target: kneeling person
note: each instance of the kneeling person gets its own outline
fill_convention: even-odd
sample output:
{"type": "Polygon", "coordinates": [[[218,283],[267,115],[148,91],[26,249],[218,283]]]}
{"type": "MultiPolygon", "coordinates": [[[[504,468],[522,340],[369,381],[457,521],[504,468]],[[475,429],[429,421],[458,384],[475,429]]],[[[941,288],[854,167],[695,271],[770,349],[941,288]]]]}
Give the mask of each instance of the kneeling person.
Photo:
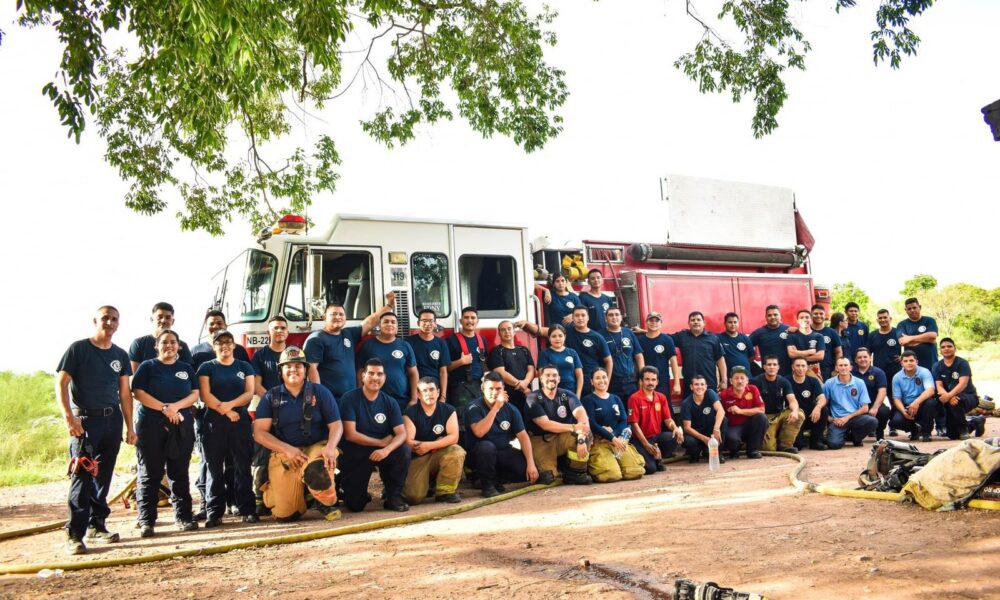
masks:
{"type": "Polygon", "coordinates": [[[521,414],[508,402],[502,379],[498,373],[492,372],[484,376],[482,384],[483,396],[474,400],[468,407],[466,414],[466,424],[471,440],[471,465],[480,484],[484,498],[495,497],[504,491],[500,481],[518,482],[522,481],[535,482],[539,474],[534,464],[531,441],[525,429],[521,414]],[[515,439],[518,447],[514,446],[515,439]]]}
{"type": "Polygon", "coordinates": [[[330,520],[338,518],[341,512],[335,508],[337,497],[333,480],[338,454],[337,445],[341,438],[343,429],[337,404],[326,386],[306,382],[307,365],[304,352],[295,346],[288,346],[281,354],[278,362],[282,384],[268,391],[257,406],[253,429],[254,441],[271,452],[268,461],[268,482],[262,486],[264,503],[279,520],[296,520],[307,511],[305,495],[306,487],[317,503],[316,508],[330,520]]]}
{"type": "Polygon", "coordinates": [[[631,443],[644,459],[644,469],[646,475],[665,470],[662,459],[672,457],[678,445],[684,442],[684,435],[681,426],[674,421],[667,396],[657,390],[659,383],[659,375],[657,367],[647,366],[640,370],[641,389],[628,398],[628,422],[631,426],[631,443]]]}
{"type": "Polygon", "coordinates": [[[837,376],[828,379],[824,385],[824,396],[829,400],[830,412],[826,444],[830,450],[844,447],[846,435],[850,435],[854,445],[860,447],[866,437],[874,432],[877,426],[877,419],[868,414],[871,402],[866,386],[862,380],[853,376],[851,362],[846,356],[836,359],[837,376]]]}
{"type": "Polygon", "coordinates": [[[641,477],[645,471],[643,458],[629,442],[631,432],[625,407],[620,398],[608,392],[610,380],[605,370],[598,368],[592,376],[593,392],[583,398],[582,403],[587,413],[595,438],[588,463],[588,471],[593,480],[600,483],[637,479],[641,477]]]}
{"type": "MultiPolygon", "coordinates": [[[[708,389],[707,379],[703,376],[696,374],[691,379],[689,384],[691,392],[683,401],[681,407],[681,415],[685,435],[682,442],[690,463],[697,463],[703,454],[708,458],[709,452],[708,445],[711,438],[715,438],[721,447],[727,428],[724,410],[716,391],[708,389]]],[[[720,463],[724,463],[725,459],[720,451],[719,458],[720,463]]]]}
{"type": "Polygon", "coordinates": [[[764,372],[750,381],[758,390],[764,403],[768,425],[764,440],[763,448],[767,451],[778,451],[792,453],[798,453],[795,442],[803,423],[799,409],[799,405],[790,382],[779,374],[780,364],[776,356],[768,356],[763,359],[764,372]]]}
{"type": "Polygon", "coordinates": [[[409,511],[409,505],[403,500],[402,495],[412,453],[406,443],[406,433],[398,401],[381,390],[387,378],[382,361],[372,357],[365,364],[362,374],[362,387],[347,392],[341,399],[341,408],[344,425],[344,439],[341,446],[345,458],[341,468],[341,480],[345,504],[353,512],[361,512],[371,500],[368,489],[372,473],[377,468],[384,487],[385,494],[384,509],[400,512],[409,511]]]}
{"type": "Polygon", "coordinates": [[[418,384],[419,403],[408,407],[404,413],[403,420],[412,457],[403,490],[403,498],[410,504],[419,504],[426,498],[431,479],[435,480],[435,499],[439,502],[458,503],[462,498],[456,491],[462,475],[466,452],[459,444],[458,416],[454,407],[439,401],[440,391],[435,377],[424,376],[418,384]]]}
{"type": "Polygon", "coordinates": [[[724,437],[731,458],[738,458],[741,445],[745,443],[748,458],[755,459],[763,458],[760,449],[763,444],[764,436],[768,428],[768,421],[765,411],[765,406],[758,389],[749,383],[748,373],[746,367],[738,366],[732,369],[730,378],[731,386],[720,393],[720,400],[725,410],[728,423],[728,431],[724,437]]]}
{"type": "Polygon", "coordinates": [[[581,485],[592,483],[592,479],[587,473],[590,435],[589,422],[586,412],[579,400],[573,393],[558,387],[559,371],[553,364],[541,367],[540,375],[541,389],[533,392],[527,396],[525,409],[526,425],[531,437],[534,461],[539,473],[539,482],[547,484],[553,481],[561,458],[565,456],[566,462],[562,474],[564,482],[581,485]]]}

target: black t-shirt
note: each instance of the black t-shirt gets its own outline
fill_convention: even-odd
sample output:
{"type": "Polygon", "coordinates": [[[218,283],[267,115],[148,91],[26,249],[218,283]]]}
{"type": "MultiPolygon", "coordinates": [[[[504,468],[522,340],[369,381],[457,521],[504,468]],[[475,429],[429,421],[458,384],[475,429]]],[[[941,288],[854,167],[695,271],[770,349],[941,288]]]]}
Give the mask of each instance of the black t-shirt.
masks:
{"type": "Polygon", "coordinates": [[[823,385],[815,378],[807,375],[802,383],[796,382],[793,378],[789,378],[793,394],[795,395],[800,407],[804,411],[809,412],[815,407],[819,396],[823,394],[823,385]]]}
{"type": "Polygon", "coordinates": [[[132,375],[132,371],[128,355],[123,349],[115,345],[106,350],[98,348],[88,338],[72,343],[60,360],[57,370],[65,372],[71,376],[70,391],[72,403],[79,408],[94,409],[120,406],[120,377],[132,375]]]}
{"type": "Polygon", "coordinates": [[[714,390],[710,389],[706,391],[705,397],[700,405],[695,403],[693,395],[686,396],[681,405],[681,421],[690,421],[693,428],[700,433],[704,435],[711,433],[714,428],[716,417],[715,403],[720,401],[719,397],[714,390]]]}
{"type": "MultiPolygon", "coordinates": [[[[824,351],[824,357],[827,353],[833,351],[827,349],[823,336],[815,331],[811,331],[808,335],[801,331],[798,331],[788,336],[787,345],[792,346],[801,351],[812,350],[819,350],[824,351]]],[[[810,364],[816,364],[823,361],[811,360],[806,360],[810,364]]]]}
{"type": "MultiPolygon", "coordinates": [[[[491,371],[499,367],[503,367],[507,373],[521,380],[527,375],[528,368],[534,365],[530,352],[527,348],[520,346],[516,346],[512,348],[506,348],[501,345],[495,347],[490,351],[487,366],[491,371]]],[[[509,392],[511,388],[505,385],[509,392]]]]}
{"type": "Polygon", "coordinates": [[[525,422],[530,435],[542,435],[547,433],[534,423],[534,419],[545,416],[552,421],[567,424],[573,424],[577,422],[573,414],[574,410],[583,406],[575,394],[563,389],[557,389],[553,399],[547,398],[541,390],[535,391],[527,396],[525,404],[525,422]]]}
{"type": "Polygon", "coordinates": [[[765,405],[765,412],[768,414],[777,414],[781,412],[786,408],[787,400],[787,396],[792,393],[791,385],[788,380],[780,375],[778,375],[775,381],[768,381],[765,375],[761,374],[750,381],[757,388],[765,405]]]}
{"type": "Polygon", "coordinates": [[[346,393],[340,400],[340,410],[342,421],[354,421],[357,432],[376,439],[380,439],[393,434],[393,428],[402,424],[402,416],[398,402],[381,390],[375,400],[369,401],[360,387],[346,393]]]}
{"type": "Polygon", "coordinates": [[[415,441],[430,442],[435,441],[447,435],[447,423],[450,417],[456,412],[454,407],[445,403],[438,402],[433,413],[428,416],[424,410],[422,404],[418,403],[407,407],[403,415],[415,425],[415,441]]]}
{"type": "Polygon", "coordinates": [[[943,359],[934,364],[932,371],[934,379],[941,382],[945,390],[949,392],[959,383],[960,377],[965,376],[969,377],[969,382],[961,394],[977,394],[977,391],[972,381],[972,376],[971,367],[968,361],[960,357],[955,357],[954,361],[950,367],[946,365],[943,359]]]}
{"type": "Polygon", "coordinates": [[[690,330],[682,330],[671,335],[676,346],[681,352],[681,366],[682,374],[686,382],[690,382],[695,375],[700,375],[704,377],[709,388],[714,388],[718,386],[717,368],[717,361],[724,356],[721,344],[716,336],[706,331],[696,337],[690,330]]]}
{"type": "Polygon", "coordinates": [[[277,364],[281,353],[273,350],[269,347],[264,347],[256,350],[251,362],[255,375],[262,378],[261,384],[265,390],[269,390],[281,384],[280,370],[277,364]]]}
{"type": "Polygon", "coordinates": [[[513,405],[508,402],[503,405],[495,416],[491,427],[484,436],[478,438],[472,433],[471,426],[485,418],[491,409],[484,398],[478,398],[469,405],[466,414],[466,424],[471,438],[475,440],[482,440],[491,442],[499,449],[510,447],[510,442],[516,435],[524,430],[524,423],[520,413],[513,405]]]}

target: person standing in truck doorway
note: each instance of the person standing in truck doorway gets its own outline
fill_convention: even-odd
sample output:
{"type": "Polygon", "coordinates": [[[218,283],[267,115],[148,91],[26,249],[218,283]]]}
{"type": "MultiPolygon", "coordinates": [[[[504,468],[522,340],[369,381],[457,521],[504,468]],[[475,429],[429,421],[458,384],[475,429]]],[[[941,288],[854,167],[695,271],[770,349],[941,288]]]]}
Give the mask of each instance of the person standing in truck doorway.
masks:
{"type": "Polygon", "coordinates": [[[590,311],[589,322],[596,331],[603,331],[607,329],[607,313],[611,308],[616,306],[614,298],[603,292],[603,275],[599,269],[591,269],[587,276],[589,290],[578,295],[581,303],[590,311]]]}

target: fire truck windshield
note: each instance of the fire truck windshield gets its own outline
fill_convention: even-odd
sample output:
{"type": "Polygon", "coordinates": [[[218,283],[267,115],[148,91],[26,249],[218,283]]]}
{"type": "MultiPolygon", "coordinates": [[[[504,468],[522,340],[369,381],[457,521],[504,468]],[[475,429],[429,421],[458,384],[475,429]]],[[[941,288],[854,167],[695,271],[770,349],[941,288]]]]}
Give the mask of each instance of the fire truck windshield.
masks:
{"type": "Polygon", "coordinates": [[[243,322],[260,322],[267,319],[275,277],[277,261],[272,255],[256,249],[248,249],[231,262],[227,267],[215,276],[216,290],[216,297],[213,305],[225,313],[228,325],[243,322]]]}

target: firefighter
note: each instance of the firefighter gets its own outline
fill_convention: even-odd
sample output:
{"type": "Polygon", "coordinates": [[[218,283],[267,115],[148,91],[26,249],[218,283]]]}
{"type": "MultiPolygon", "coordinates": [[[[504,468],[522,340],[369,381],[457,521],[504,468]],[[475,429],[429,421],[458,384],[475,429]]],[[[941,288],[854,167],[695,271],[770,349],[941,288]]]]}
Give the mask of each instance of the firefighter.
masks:
{"type": "Polygon", "coordinates": [[[308,510],[305,495],[307,488],[314,501],[312,505],[329,520],[336,520],[342,513],[335,507],[337,499],[334,477],[339,452],[337,446],[343,433],[343,426],[337,404],[327,387],[307,380],[307,357],[297,346],[287,346],[278,359],[283,384],[269,390],[259,402],[253,424],[254,440],[267,450],[266,461],[269,481],[262,486],[264,504],[281,523],[298,520],[308,510]]]}
{"type": "Polygon", "coordinates": [[[976,389],[972,381],[971,367],[968,361],[956,355],[956,347],[953,339],[945,337],[939,343],[942,359],[933,366],[932,374],[935,379],[939,402],[946,412],[947,420],[947,434],[950,439],[967,439],[969,435],[966,413],[977,407],[979,402],[976,389]]]}
{"type": "Polygon", "coordinates": [[[806,359],[809,366],[809,374],[823,382],[821,364],[827,352],[824,336],[812,329],[812,312],[802,309],[797,314],[797,328],[788,330],[786,353],[790,360],[801,357],[806,359]]]}
{"type": "Polygon", "coordinates": [[[764,372],[751,380],[752,385],[759,391],[765,406],[765,413],[769,423],[764,438],[763,450],[799,453],[794,443],[803,424],[801,412],[790,381],[778,374],[780,364],[776,356],[767,356],[762,359],[764,372]]]}
{"type": "Polygon", "coordinates": [[[630,329],[622,328],[622,315],[620,309],[613,307],[607,311],[606,317],[607,321],[606,329],[600,332],[604,336],[613,360],[614,370],[610,383],[610,391],[620,398],[627,398],[638,390],[637,375],[645,365],[641,344],[638,338],[630,329]]]}
{"type": "Polygon", "coordinates": [[[64,354],[57,368],[55,394],[70,436],[70,451],[73,467],[68,499],[69,517],[66,524],[67,550],[70,554],[81,554],[87,551],[83,536],[105,542],[118,542],[119,534],[108,531],[105,522],[110,513],[107,497],[119,450],[123,422],[126,429],[125,443],[133,445],[136,440],[132,419],[132,401],[129,377],[132,372],[127,352],[112,343],[112,338],[119,326],[119,311],[111,306],[102,306],[96,312],[93,322],[95,330],[91,337],[74,342],[64,354]]]}
{"type": "MultiPolygon", "coordinates": [[[[560,378],[559,387],[572,392],[579,397],[582,395],[583,383],[583,373],[582,362],[578,354],[574,349],[566,347],[566,329],[559,324],[546,328],[548,344],[538,355],[538,365],[554,364],[559,370],[560,378]]],[[[523,320],[514,324],[529,334],[534,326],[523,320]]]]}
{"type": "Polygon", "coordinates": [[[705,377],[709,387],[713,389],[725,389],[728,384],[727,378],[728,372],[723,350],[718,338],[705,330],[705,321],[703,313],[699,311],[694,311],[689,314],[688,319],[689,328],[675,333],[671,336],[676,346],[680,351],[681,357],[684,391],[685,395],[690,392],[689,383],[695,374],[699,374],[705,377]]]}
{"type": "Polygon", "coordinates": [[[673,418],[673,413],[666,396],[658,391],[659,375],[656,367],[646,366],[640,371],[641,389],[628,397],[628,422],[631,426],[631,443],[643,458],[646,475],[659,471],[665,471],[662,459],[672,457],[679,444],[685,442],[682,428],[673,418]]]}
{"type": "Polygon", "coordinates": [[[532,484],[540,477],[534,463],[532,443],[524,427],[522,416],[507,400],[502,381],[498,373],[486,373],[482,383],[482,396],[469,405],[466,415],[467,426],[470,436],[470,464],[482,490],[482,497],[489,498],[497,496],[505,491],[501,483],[527,481],[532,484]],[[513,447],[516,440],[518,447],[513,447]]]}
{"type": "MultiPolygon", "coordinates": [[[[280,315],[271,318],[268,322],[268,333],[269,345],[255,350],[251,364],[255,374],[255,393],[258,399],[263,398],[269,390],[282,384],[282,379],[279,364],[281,353],[285,350],[288,334],[288,327],[287,320],[280,315]]],[[[254,460],[252,464],[252,472],[256,514],[261,517],[271,515],[270,511],[263,502],[262,485],[267,482],[268,474],[267,463],[265,459],[266,449],[254,441],[254,460]]],[[[251,409],[256,411],[256,406],[251,402],[251,409]]]]}
{"type": "MultiPolygon", "coordinates": [[[[646,328],[644,334],[639,337],[644,357],[644,365],[657,368],[658,380],[656,391],[662,394],[669,400],[672,395],[677,396],[679,401],[683,399],[681,395],[681,374],[673,338],[661,331],[662,317],[659,312],[649,312],[646,317],[646,328]]],[[[679,414],[679,403],[677,411],[672,410],[672,414],[679,414]]]]}
{"type": "Polygon", "coordinates": [[[644,460],[634,446],[629,443],[630,429],[627,412],[624,403],[617,395],[609,393],[610,381],[604,369],[598,369],[592,377],[593,392],[582,399],[594,437],[594,442],[588,463],[588,472],[595,482],[602,483],[638,479],[645,473],[644,460]]]}
{"type": "Polygon", "coordinates": [[[575,394],[558,388],[559,375],[558,370],[554,365],[545,365],[540,370],[541,389],[528,395],[525,408],[526,426],[530,434],[533,459],[538,470],[540,483],[547,484],[553,481],[561,462],[565,462],[561,471],[564,483],[583,485],[592,483],[592,479],[587,473],[590,437],[589,422],[586,411],[575,394]]]}
{"type": "Polygon", "coordinates": [[[546,315],[548,324],[561,324],[567,327],[572,321],[572,313],[578,307],[582,306],[587,311],[587,307],[582,304],[580,299],[570,286],[568,279],[560,273],[553,278],[551,293],[547,293],[543,296],[546,303],[546,315]]]}
{"type": "Polygon", "coordinates": [[[384,488],[384,509],[405,513],[410,507],[403,499],[402,495],[411,457],[410,447],[406,444],[407,436],[398,402],[382,391],[386,377],[383,362],[375,357],[365,363],[362,375],[362,387],[348,392],[340,401],[341,415],[344,422],[344,438],[341,444],[344,459],[341,464],[341,481],[345,505],[353,512],[361,512],[372,499],[367,492],[373,470],[378,469],[384,488]]]}
{"type": "Polygon", "coordinates": [[[480,383],[484,373],[488,351],[485,337],[477,331],[478,313],[476,308],[470,306],[462,309],[460,319],[461,329],[447,339],[448,352],[452,360],[448,367],[449,373],[447,395],[448,402],[455,406],[461,421],[466,406],[481,395],[480,383]]]}
{"type": "Polygon", "coordinates": [[[730,458],[738,458],[741,445],[745,443],[747,457],[751,459],[762,459],[760,449],[763,444],[764,436],[768,428],[768,421],[765,411],[765,406],[758,389],[749,383],[749,373],[745,367],[738,366],[733,368],[730,376],[731,386],[719,394],[721,403],[725,411],[729,429],[724,436],[730,458]]]}
{"type": "Polygon", "coordinates": [[[749,336],[739,331],[740,319],[736,312],[729,312],[724,316],[725,330],[717,335],[720,342],[727,365],[730,369],[736,366],[742,366],[752,373],[754,354],[754,348],[749,336]]]}
{"type": "MultiPolygon", "coordinates": [[[[417,404],[417,382],[419,378],[414,352],[411,346],[402,339],[397,337],[398,323],[397,315],[392,312],[385,312],[379,320],[379,332],[377,336],[364,342],[361,346],[356,360],[363,364],[373,357],[379,359],[384,367],[385,381],[381,392],[396,400],[399,405],[401,414],[408,405],[417,404]]],[[[359,371],[357,385],[361,387],[361,375],[359,371]]]]}
{"type": "Polygon", "coordinates": [[[391,292],[386,295],[386,303],[382,308],[365,318],[360,326],[345,327],[347,316],[344,306],[338,303],[329,303],[324,310],[324,328],[311,333],[304,344],[304,351],[309,364],[308,373],[309,382],[322,383],[338,400],[348,391],[357,387],[355,360],[355,352],[358,344],[379,322],[383,314],[393,311],[395,306],[395,295],[391,292]]]}
{"type": "Polygon", "coordinates": [[[862,380],[865,384],[872,402],[869,414],[877,419],[877,425],[875,433],[877,441],[883,439],[886,426],[891,416],[891,411],[888,401],[888,380],[884,371],[872,365],[872,356],[867,347],[860,347],[855,351],[854,366],[852,374],[862,380]]]}
{"type": "Polygon", "coordinates": [[[772,355],[779,357],[779,374],[787,376],[791,374],[791,361],[787,353],[788,325],[781,322],[781,314],[779,306],[773,304],[767,306],[765,310],[765,324],[753,331],[750,335],[750,340],[757,349],[760,357],[772,355]]]}
{"type": "Polygon", "coordinates": [[[418,333],[406,338],[407,343],[413,348],[419,377],[433,377],[437,380],[442,402],[446,402],[445,394],[448,388],[448,368],[451,362],[450,354],[446,341],[436,335],[437,329],[436,314],[434,310],[424,308],[418,312],[418,333]]]}
{"type": "MultiPolygon", "coordinates": [[[[689,381],[691,392],[682,403],[681,410],[684,432],[683,444],[690,463],[697,463],[703,454],[707,457],[709,438],[713,437],[722,446],[727,427],[724,410],[715,391],[708,388],[707,378],[697,373],[689,381]]],[[[719,459],[720,463],[724,463],[725,459],[720,452],[719,459]]]]}
{"type": "Polygon", "coordinates": [[[846,304],[844,308],[847,320],[844,337],[847,341],[850,348],[855,349],[852,354],[856,355],[856,349],[866,346],[870,329],[868,324],[859,320],[860,314],[860,306],[855,302],[851,301],[846,304]]]}
{"type": "Polygon", "coordinates": [[[603,293],[603,275],[600,270],[595,268],[590,270],[587,276],[589,290],[579,294],[580,302],[589,309],[590,313],[589,321],[597,331],[604,331],[607,327],[606,313],[615,306],[613,297],[603,293]]]}
{"type": "Polygon", "coordinates": [[[936,388],[933,376],[929,370],[919,365],[916,353],[912,350],[904,350],[901,355],[901,371],[895,375],[892,382],[894,411],[891,420],[893,429],[901,429],[910,433],[910,440],[915,441],[919,438],[926,442],[931,440],[931,433],[939,404],[935,396],[936,388]]]}
{"type": "MultiPolygon", "coordinates": [[[[226,330],[227,326],[225,315],[221,310],[211,310],[207,312],[203,325],[208,334],[208,340],[200,343],[191,348],[192,358],[192,366],[197,371],[198,367],[203,363],[214,359],[216,356],[212,341],[213,337],[216,332],[226,330]]],[[[236,344],[233,355],[238,360],[250,362],[250,358],[246,350],[242,345],[236,344]]]]}
{"type": "Polygon", "coordinates": [[[795,442],[795,447],[800,450],[805,448],[807,444],[810,449],[823,451],[828,449],[824,439],[824,433],[829,417],[826,398],[823,392],[823,384],[817,379],[808,374],[808,364],[806,359],[800,357],[792,360],[792,375],[788,378],[802,415],[803,422],[795,442]],[[807,442],[806,437],[807,432],[809,437],[807,442]]]}
{"type": "Polygon", "coordinates": [[[516,345],[514,335],[514,324],[509,321],[502,321],[497,328],[500,343],[490,351],[487,365],[490,370],[499,373],[505,384],[505,388],[509,401],[520,411],[524,410],[526,395],[531,392],[531,386],[535,378],[535,368],[530,352],[526,347],[516,345]]]}
{"type": "Polygon", "coordinates": [[[200,395],[206,411],[203,435],[204,461],[207,467],[206,490],[206,527],[220,526],[227,506],[224,466],[228,461],[232,466],[232,502],[245,523],[256,523],[258,519],[255,508],[251,477],[252,439],[251,424],[248,409],[256,388],[254,371],[249,362],[234,357],[235,341],[233,335],[224,329],[212,335],[216,358],[201,365],[197,372],[200,395]]]}
{"type": "Polygon", "coordinates": [[[824,395],[828,400],[830,408],[826,445],[831,449],[838,449],[844,447],[846,435],[850,435],[855,446],[861,446],[868,435],[874,432],[877,425],[877,419],[868,414],[871,402],[865,384],[851,373],[851,361],[844,356],[836,361],[837,376],[826,381],[824,385],[824,395]]]}
{"type": "Polygon", "coordinates": [[[176,333],[165,328],[156,338],[157,358],[146,360],[137,369],[132,382],[132,390],[140,405],[136,422],[136,449],[138,468],[136,494],[140,537],[153,537],[156,522],[159,485],[165,470],[170,486],[170,501],[174,509],[176,526],[183,531],[195,530],[198,526],[193,519],[188,470],[194,443],[192,407],[200,396],[192,366],[179,358],[180,341],[176,333]]]}
{"type": "Polygon", "coordinates": [[[839,333],[834,325],[832,317],[830,326],[826,326],[826,310],[824,306],[819,304],[814,304],[810,310],[810,327],[812,331],[822,336],[825,347],[825,351],[820,362],[820,376],[823,381],[830,378],[834,373],[836,360],[842,356],[851,356],[846,351],[839,333]]]}
{"type": "Polygon", "coordinates": [[[452,406],[439,401],[439,390],[437,379],[433,377],[422,377],[418,383],[419,404],[410,406],[404,411],[403,420],[412,456],[402,494],[405,501],[411,505],[421,503],[427,495],[430,482],[434,481],[434,495],[437,502],[457,503],[462,500],[457,488],[462,476],[466,452],[459,444],[459,431],[457,413],[452,406]]]}
{"type": "MultiPolygon", "coordinates": [[[[128,352],[132,371],[135,372],[143,361],[158,357],[157,340],[162,331],[170,329],[174,326],[174,309],[172,305],[166,302],[158,302],[153,306],[150,320],[153,324],[153,334],[142,336],[133,340],[128,352]]],[[[178,359],[193,366],[193,356],[185,342],[179,340],[178,359]]]]}

